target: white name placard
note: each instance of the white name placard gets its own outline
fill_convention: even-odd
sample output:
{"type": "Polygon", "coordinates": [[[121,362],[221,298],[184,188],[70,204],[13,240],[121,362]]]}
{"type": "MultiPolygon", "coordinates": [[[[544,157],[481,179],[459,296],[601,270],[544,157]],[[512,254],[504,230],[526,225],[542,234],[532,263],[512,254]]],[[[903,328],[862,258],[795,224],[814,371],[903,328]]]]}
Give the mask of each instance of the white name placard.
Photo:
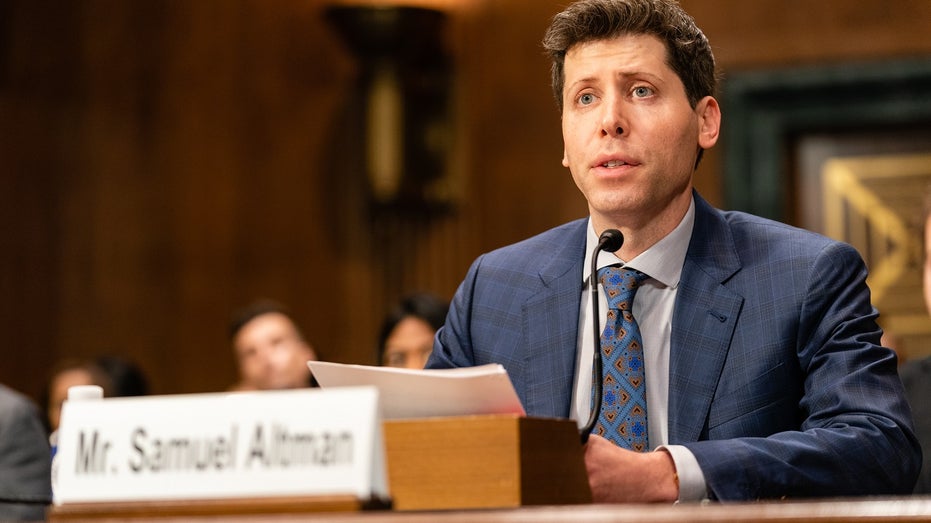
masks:
{"type": "Polygon", "coordinates": [[[237,497],[266,497],[332,495],[353,495],[359,499],[388,498],[388,494],[378,392],[372,387],[154,396],[65,402],[62,412],[57,452],[53,466],[54,503],[213,499],[237,497]]]}

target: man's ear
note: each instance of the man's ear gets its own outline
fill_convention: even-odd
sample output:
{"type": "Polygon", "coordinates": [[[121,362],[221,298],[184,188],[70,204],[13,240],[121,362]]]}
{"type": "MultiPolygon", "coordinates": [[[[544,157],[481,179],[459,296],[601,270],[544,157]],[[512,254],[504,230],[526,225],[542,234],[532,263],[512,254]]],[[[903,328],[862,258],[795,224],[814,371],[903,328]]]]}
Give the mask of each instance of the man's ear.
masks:
{"type": "Polygon", "coordinates": [[[719,105],[716,99],[710,96],[707,96],[699,101],[695,110],[698,117],[698,145],[703,149],[708,149],[715,145],[719,136],[721,121],[721,113],[719,105]]]}

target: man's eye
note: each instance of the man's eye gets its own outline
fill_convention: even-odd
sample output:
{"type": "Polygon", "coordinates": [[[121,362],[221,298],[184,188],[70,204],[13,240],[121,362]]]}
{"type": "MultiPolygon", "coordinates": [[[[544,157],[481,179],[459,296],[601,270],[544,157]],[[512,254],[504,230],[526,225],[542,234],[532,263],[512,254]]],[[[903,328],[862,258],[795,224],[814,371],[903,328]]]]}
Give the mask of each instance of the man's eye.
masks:
{"type": "Polygon", "coordinates": [[[647,97],[653,94],[653,90],[650,88],[645,86],[641,86],[635,88],[633,92],[634,96],[640,98],[647,97]]]}
{"type": "Polygon", "coordinates": [[[588,105],[594,102],[595,98],[592,94],[588,93],[584,94],[583,94],[578,98],[578,102],[582,105],[588,105]]]}

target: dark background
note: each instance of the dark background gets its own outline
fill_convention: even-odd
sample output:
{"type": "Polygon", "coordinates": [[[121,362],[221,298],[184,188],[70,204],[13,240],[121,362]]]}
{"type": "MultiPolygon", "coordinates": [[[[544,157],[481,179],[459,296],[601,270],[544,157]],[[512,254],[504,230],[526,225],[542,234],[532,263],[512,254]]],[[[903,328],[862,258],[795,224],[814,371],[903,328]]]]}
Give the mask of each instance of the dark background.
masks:
{"type": "MultiPolygon", "coordinates": [[[[358,119],[364,100],[357,87],[364,68],[322,16],[328,2],[313,0],[0,0],[0,372],[0,380],[37,398],[52,364],[64,357],[119,353],[136,360],[149,373],[155,393],[222,391],[236,379],[225,328],[231,311],[255,298],[270,297],[290,305],[323,359],[373,365],[378,324],[389,303],[405,292],[426,288],[450,298],[474,256],[585,214],[584,203],[563,167],[559,119],[549,89],[549,63],[538,44],[549,19],[566,2],[545,0],[424,1],[448,12],[443,42],[450,56],[451,141],[445,178],[452,189],[444,207],[381,208],[370,204],[361,168],[365,136],[358,119]]],[[[931,56],[931,1],[910,0],[682,0],[710,38],[723,74],[804,65],[832,65],[931,56]]],[[[714,205],[726,206],[720,147],[708,154],[697,176],[699,189],[714,205]]]]}

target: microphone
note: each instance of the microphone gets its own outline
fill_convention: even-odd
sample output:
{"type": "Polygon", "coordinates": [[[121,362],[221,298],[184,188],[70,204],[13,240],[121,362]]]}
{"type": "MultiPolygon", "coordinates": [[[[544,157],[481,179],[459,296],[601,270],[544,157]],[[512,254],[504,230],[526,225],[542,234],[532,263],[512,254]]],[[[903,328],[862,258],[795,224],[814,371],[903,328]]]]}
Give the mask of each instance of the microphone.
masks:
{"type": "Polygon", "coordinates": [[[580,438],[583,445],[587,443],[590,434],[597,422],[601,407],[603,388],[603,371],[600,342],[600,319],[597,268],[598,256],[601,251],[614,252],[620,249],[624,241],[623,233],[616,229],[607,229],[600,236],[591,258],[590,291],[592,303],[592,311],[593,341],[594,345],[592,379],[594,390],[594,404],[590,410],[589,420],[580,432],[580,438]]]}

